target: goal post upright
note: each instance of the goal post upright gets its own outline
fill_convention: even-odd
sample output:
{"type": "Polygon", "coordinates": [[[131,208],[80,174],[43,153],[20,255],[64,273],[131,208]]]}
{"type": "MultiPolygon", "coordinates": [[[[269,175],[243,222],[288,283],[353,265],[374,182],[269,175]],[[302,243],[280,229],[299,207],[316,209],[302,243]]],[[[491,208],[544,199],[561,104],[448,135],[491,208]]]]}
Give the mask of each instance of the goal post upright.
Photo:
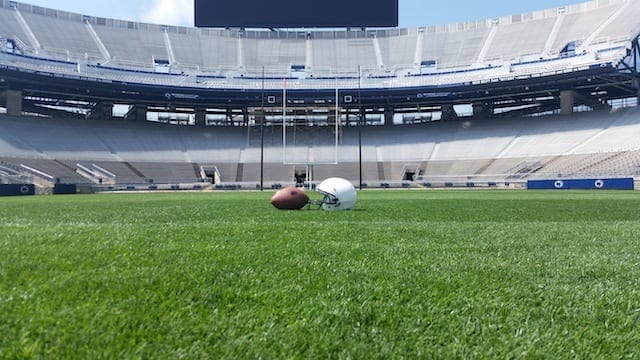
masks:
{"type": "MultiPolygon", "coordinates": [[[[288,112],[293,111],[293,121],[292,126],[296,127],[296,113],[299,109],[294,106],[293,108],[288,107],[287,79],[283,77],[282,100],[282,161],[283,165],[297,165],[301,166],[326,165],[337,165],[339,162],[339,149],[340,137],[341,115],[338,80],[336,76],[336,83],[334,103],[334,107],[328,106],[321,107],[315,106],[305,108],[304,113],[307,129],[325,129],[326,132],[333,130],[333,136],[330,137],[331,146],[323,147],[334,153],[330,155],[317,157],[319,155],[312,151],[317,148],[311,143],[301,145],[308,150],[303,160],[295,156],[290,156],[292,151],[299,146],[298,139],[305,137],[294,134],[293,145],[288,139],[288,112]],[[326,126],[311,123],[314,119],[308,117],[314,115],[315,110],[322,110],[327,117],[327,121],[326,126]],[[332,109],[334,112],[334,123],[330,124],[332,109]]],[[[326,134],[319,133],[322,137],[318,139],[329,139],[326,134]]]]}
{"type": "Polygon", "coordinates": [[[336,142],[334,144],[335,148],[335,163],[338,164],[338,154],[339,132],[339,125],[341,121],[340,111],[339,106],[339,92],[338,79],[336,76],[335,102],[335,119],[334,117],[335,124],[334,122],[335,128],[334,132],[335,137],[334,141],[336,142]]]}
{"type": "Polygon", "coordinates": [[[286,129],[287,125],[286,116],[287,103],[286,82],[286,74],[283,79],[283,83],[282,106],[282,118],[283,140],[282,142],[283,146],[283,164],[286,164],[286,158],[287,160],[286,153],[286,129]]]}

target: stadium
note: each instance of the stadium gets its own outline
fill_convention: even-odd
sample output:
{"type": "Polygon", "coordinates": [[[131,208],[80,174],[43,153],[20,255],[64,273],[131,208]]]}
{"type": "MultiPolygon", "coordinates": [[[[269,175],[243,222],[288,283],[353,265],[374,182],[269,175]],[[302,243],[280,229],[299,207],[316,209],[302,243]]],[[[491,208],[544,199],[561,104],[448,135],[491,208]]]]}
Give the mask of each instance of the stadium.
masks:
{"type": "Polygon", "coordinates": [[[174,27],[92,17],[3,0],[1,11],[2,62],[0,71],[7,115],[2,118],[2,181],[20,177],[47,189],[58,183],[88,185],[93,189],[187,184],[250,187],[292,183],[297,176],[310,181],[338,175],[369,186],[464,186],[468,184],[518,186],[529,179],[635,177],[638,172],[637,107],[638,9],[632,1],[592,2],[496,19],[438,26],[376,30],[266,31],[174,27]],[[124,109],[114,117],[114,106],[124,109]]]}
{"type": "Polygon", "coordinates": [[[353,358],[449,358],[518,357],[635,358],[639,356],[638,214],[640,177],[640,3],[636,0],[600,0],[483,20],[409,28],[275,29],[184,27],[91,16],[6,0],[0,0],[0,195],[64,194],[69,196],[0,196],[0,288],[0,357],[154,358],[158,357],[353,358]],[[356,210],[329,215],[319,211],[276,211],[266,201],[273,191],[292,184],[310,188],[330,177],[346,178],[359,188],[356,210]]]}

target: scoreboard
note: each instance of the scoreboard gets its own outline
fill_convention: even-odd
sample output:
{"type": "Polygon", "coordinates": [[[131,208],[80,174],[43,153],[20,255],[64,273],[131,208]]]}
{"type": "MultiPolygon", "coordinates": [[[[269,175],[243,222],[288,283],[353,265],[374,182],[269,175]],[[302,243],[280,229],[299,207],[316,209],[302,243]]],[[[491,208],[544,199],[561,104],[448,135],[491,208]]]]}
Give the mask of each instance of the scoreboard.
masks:
{"type": "Polygon", "coordinates": [[[398,27],[398,0],[253,0],[195,0],[195,27],[231,28],[333,28],[356,27],[398,27]]]}

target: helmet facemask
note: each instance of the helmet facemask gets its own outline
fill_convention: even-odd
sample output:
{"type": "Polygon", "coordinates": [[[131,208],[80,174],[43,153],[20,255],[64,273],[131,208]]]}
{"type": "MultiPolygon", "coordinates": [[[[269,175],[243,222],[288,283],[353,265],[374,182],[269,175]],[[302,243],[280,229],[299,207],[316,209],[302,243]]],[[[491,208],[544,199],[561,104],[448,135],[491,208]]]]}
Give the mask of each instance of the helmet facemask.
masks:
{"type": "Polygon", "coordinates": [[[322,201],[317,201],[312,203],[319,205],[324,210],[328,211],[349,210],[353,210],[355,207],[357,196],[356,191],[352,183],[347,180],[339,178],[331,178],[322,182],[316,189],[318,192],[324,196],[322,201]]]}

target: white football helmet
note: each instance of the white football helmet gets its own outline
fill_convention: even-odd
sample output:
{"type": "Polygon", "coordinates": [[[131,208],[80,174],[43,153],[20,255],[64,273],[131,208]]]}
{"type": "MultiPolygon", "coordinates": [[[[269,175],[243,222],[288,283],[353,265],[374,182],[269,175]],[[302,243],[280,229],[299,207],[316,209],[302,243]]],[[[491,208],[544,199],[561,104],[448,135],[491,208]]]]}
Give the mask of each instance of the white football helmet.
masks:
{"type": "Polygon", "coordinates": [[[338,178],[329,178],[320,183],[315,190],[324,195],[321,205],[322,209],[327,211],[350,210],[355,209],[357,198],[357,193],[352,183],[346,179],[338,178]]]}

